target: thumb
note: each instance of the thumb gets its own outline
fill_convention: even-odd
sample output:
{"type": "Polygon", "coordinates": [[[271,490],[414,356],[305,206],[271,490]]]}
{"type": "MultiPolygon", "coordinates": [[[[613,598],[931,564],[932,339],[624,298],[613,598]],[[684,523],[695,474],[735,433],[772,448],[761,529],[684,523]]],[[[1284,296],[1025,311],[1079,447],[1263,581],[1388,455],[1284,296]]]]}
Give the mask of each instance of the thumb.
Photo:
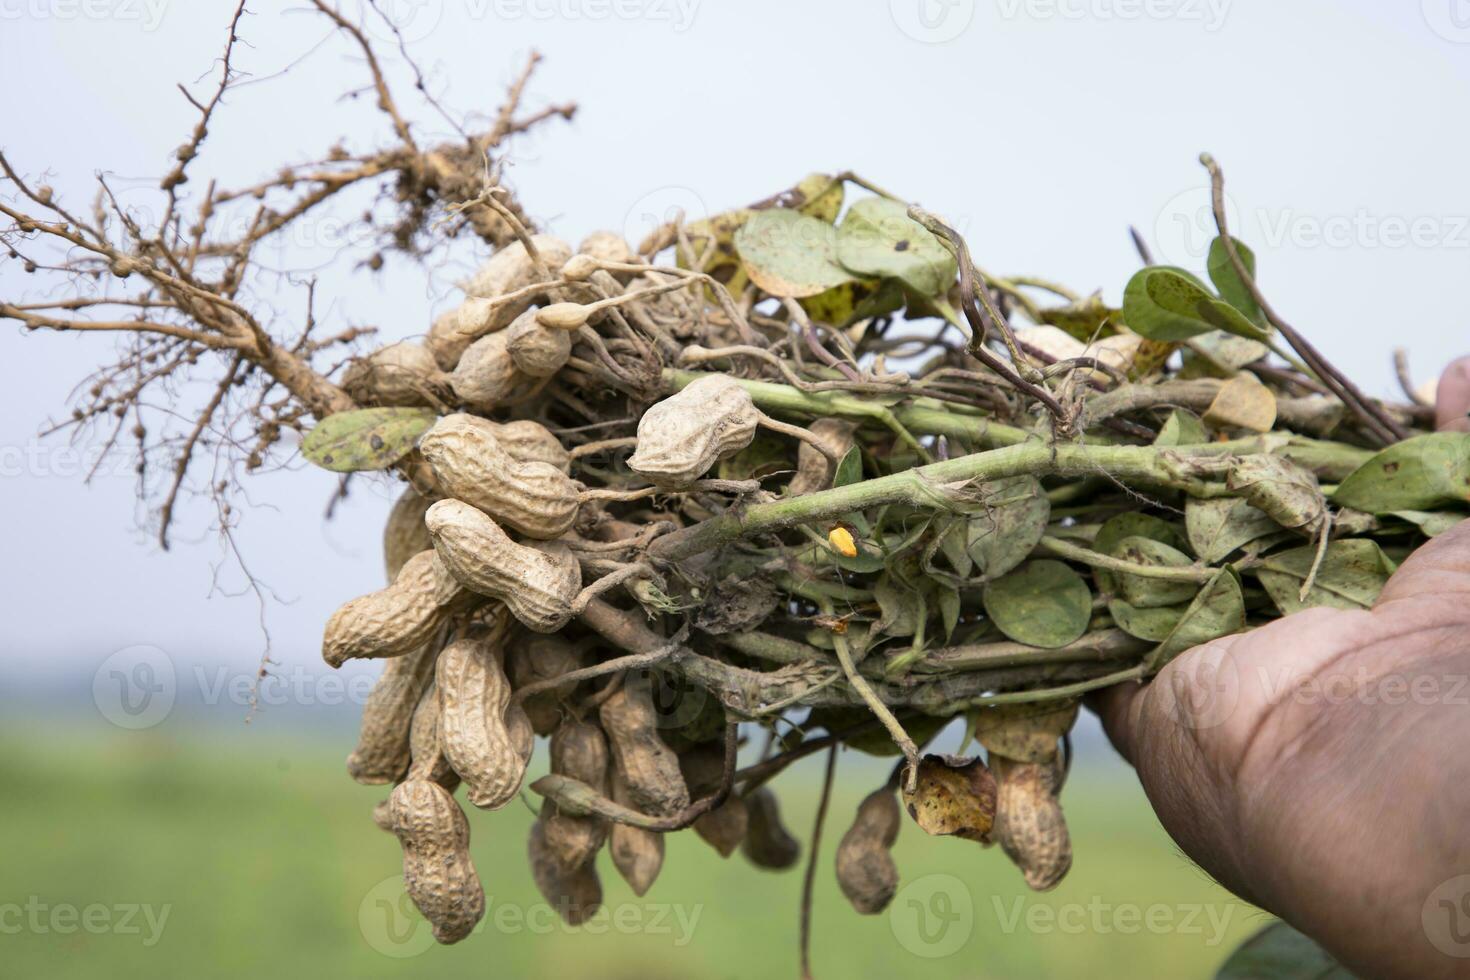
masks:
{"type": "Polygon", "coordinates": [[[1437,430],[1470,431],[1470,379],[1470,356],[1453,361],[1441,375],[1437,386],[1435,422],[1437,430]]]}

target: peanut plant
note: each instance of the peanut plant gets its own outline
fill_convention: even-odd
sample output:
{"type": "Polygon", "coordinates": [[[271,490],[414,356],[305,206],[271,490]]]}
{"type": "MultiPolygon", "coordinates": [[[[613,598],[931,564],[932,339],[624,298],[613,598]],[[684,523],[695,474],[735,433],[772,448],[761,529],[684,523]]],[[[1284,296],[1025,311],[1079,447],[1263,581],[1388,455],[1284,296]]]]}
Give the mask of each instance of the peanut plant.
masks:
{"type": "MultiPolygon", "coordinates": [[[[1225,227],[1222,169],[1204,156],[1220,230],[1202,274],[1144,261],[1115,304],[1043,279],[989,275],[945,220],[853,173],[815,174],[757,203],[693,221],[680,215],[638,243],[601,231],[574,246],[531,222],[495,166],[504,141],[573,107],[521,114],[528,65],[490,129],[438,147],[420,144],[362,28],[319,0],[314,5],[361,55],[395,142],[375,154],[333,149],[249,188],[183,193],[215,112],[232,84],[238,10],[213,93],[193,97],[202,118],[159,187],[161,218],[145,228],[114,201],[104,179],[92,213],[74,211],[1,154],[8,259],[54,281],[42,298],[0,302],[0,316],[33,331],[103,332],[124,337],[119,361],[91,378],[67,426],[100,428],[170,475],[155,500],[159,540],[166,548],[176,500],[206,446],[234,453],[246,473],[290,455],[281,434],[299,432],[301,455],[339,478],[392,482],[402,489],[384,530],[385,588],[346,601],[324,626],[324,661],[385,660],[347,767],[355,781],[394,788],[372,817],[402,841],[407,890],[444,944],[465,939],[485,910],[461,800],[493,812],[527,793],[541,802],[527,852],[536,885],[569,923],[583,923],[601,904],[600,850],[638,896],[656,884],[667,834],[691,828],[719,852],[770,870],[795,867],[803,845],[783,824],[773,781],[798,758],[828,752],[823,814],[839,749],[894,758],[892,777],[865,798],[836,850],[835,876],[857,912],[883,912],[902,879],[889,851],[906,818],[956,851],[998,844],[1034,889],[1055,888],[1073,861],[1060,799],[1071,759],[1068,735],[1087,691],[1147,680],[1188,648],[1315,605],[1367,608],[1402,557],[1466,515],[1470,435],[1433,432],[1428,401],[1370,399],[1273,309],[1257,282],[1254,254],[1225,227]],[[377,251],[424,258],[453,236],[470,237],[485,260],[453,307],[421,322],[416,338],[367,350],[357,329],[332,332],[311,313],[287,329],[250,304],[257,248],[349,186],[376,184],[398,207],[377,251]],[[184,430],[150,432],[143,392],[210,371],[214,390],[184,430]],[[931,752],[934,736],[955,720],[985,755],[931,752]],[[535,751],[549,751],[550,774],[523,785],[535,751]],[[671,684],[684,690],[672,721],[657,694],[671,684]],[[218,215],[253,208],[245,233],[218,215]]],[[[808,842],[807,902],[821,824],[808,842]]]]}

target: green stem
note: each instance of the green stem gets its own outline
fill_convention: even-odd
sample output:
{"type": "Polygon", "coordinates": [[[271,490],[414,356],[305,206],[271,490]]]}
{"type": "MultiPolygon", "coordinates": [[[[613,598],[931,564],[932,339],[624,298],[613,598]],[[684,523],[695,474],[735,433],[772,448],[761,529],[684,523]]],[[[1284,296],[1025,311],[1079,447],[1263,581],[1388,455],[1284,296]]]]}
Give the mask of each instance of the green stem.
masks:
{"type": "Polygon", "coordinates": [[[1150,565],[1109,556],[1071,543],[1060,538],[1048,535],[1041,538],[1040,546],[1056,556],[1094,567],[1137,576],[1177,582],[1203,583],[1213,579],[1218,569],[1193,566],[1172,566],[1150,565]]]}

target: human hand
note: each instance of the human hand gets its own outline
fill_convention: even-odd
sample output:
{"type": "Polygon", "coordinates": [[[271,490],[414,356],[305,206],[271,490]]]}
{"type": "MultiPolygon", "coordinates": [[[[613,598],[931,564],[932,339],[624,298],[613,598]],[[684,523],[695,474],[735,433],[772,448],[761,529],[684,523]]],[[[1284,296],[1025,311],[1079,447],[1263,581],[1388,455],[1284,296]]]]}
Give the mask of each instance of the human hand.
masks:
{"type": "MultiPolygon", "coordinates": [[[[1133,765],[1165,829],[1191,858],[1233,892],[1290,922],[1363,977],[1430,979],[1470,976],[1470,553],[1470,520],[1422,546],[1392,576],[1372,611],[1314,608],[1198,647],[1175,659],[1147,685],[1120,685],[1101,694],[1094,703],[1115,746],[1133,765]]],[[[1453,363],[1441,378],[1436,402],[1438,427],[1465,430],[1470,403],[1469,357],[1453,363]]]]}

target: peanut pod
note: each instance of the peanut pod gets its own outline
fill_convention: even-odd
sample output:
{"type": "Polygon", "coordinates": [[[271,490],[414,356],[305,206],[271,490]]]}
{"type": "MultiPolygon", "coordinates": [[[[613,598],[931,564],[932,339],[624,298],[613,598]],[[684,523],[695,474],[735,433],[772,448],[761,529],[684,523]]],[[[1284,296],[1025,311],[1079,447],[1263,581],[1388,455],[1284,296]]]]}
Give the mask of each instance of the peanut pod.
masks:
{"type": "Polygon", "coordinates": [[[680,769],[678,758],[659,737],[651,690],[651,680],[647,674],[629,673],[619,690],[606,700],[600,708],[600,719],[633,807],[645,813],[660,816],[674,815],[689,806],[690,794],[680,769]]]}
{"type": "MultiPolygon", "coordinates": [[[[516,241],[497,251],[465,286],[468,298],[462,306],[438,318],[431,329],[426,344],[444,370],[452,370],[459,361],[466,348],[482,336],[502,330],[531,306],[536,298],[534,294],[511,298],[507,296],[542,280],[522,242],[516,241]]],[[[532,242],[549,272],[556,273],[571,255],[570,245],[555,236],[541,234],[532,236],[532,242]]]]}
{"type": "Polygon", "coordinates": [[[503,669],[504,640],[510,626],[502,619],[497,628],[480,629],[453,640],[441,653],[436,671],[441,749],[455,772],[465,781],[469,802],[483,809],[499,809],[517,797],[532,753],[534,736],[523,710],[510,704],[511,688],[503,669]]]}
{"type": "Polygon", "coordinates": [[[501,445],[495,424],[465,413],[444,416],[421,438],[419,448],[431,467],[445,496],[466,502],[522,534],[539,539],[554,539],[565,533],[576,519],[579,504],[577,487],[562,469],[548,462],[519,462],[501,445]]]}
{"type": "Polygon", "coordinates": [[[844,835],[837,849],[835,861],[837,880],[842,891],[859,914],[870,915],[883,911],[894,895],[899,880],[897,869],[890,852],[899,830],[901,814],[894,787],[885,785],[867,796],[859,805],[854,822],[844,835]]]}
{"type": "Polygon", "coordinates": [[[673,489],[686,487],[702,476],[720,459],[740,451],[751,443],[756,433],[759,415],[750,395],[734,379],[720,375],[711,375],[693,382],[677,393],[650,407],[638,423],[636,452],[626,461],[629,467],[658,486],[673,489]]]}
{"type": "Polygon", "coordinates": [[[744,797],[749,826],[741,848],[745,856],[756,867],[773,870],[784,870],[793,866],[800,856],[800,843],[788,832],[781,819],[778,801],[773,791],[766,787],[761,787],[744,797]]]}
{"type": "Polygon", "coordinates": [[[1058,796],[1062,771],[1056,761],[1037,763],[1016,761],[1000,756],[992,756],[991,765],[999,780],[995,835],[1003,850],[1021,870],[1028,886],[1037,891],[1050,890],[1059,884],[1071,867],[1072,853],[1068,830],[1058,796]]]}
{"type": "Polygon", "coordinates": [[[413,715],[410,732],[410,746],[411,762],[408,772],[408,779],[426,779],[437,783],[453,793],[461,781],[445,753],[442,732],[442,714],[436,681],[431,680],[413,715]]]}
{"type": "Polygon", "coordinates": [[[1000,755],[1009,759],[1038,763],[1049,762],[1056,758],[1061,737],[1071,729],[1079,713],[1080,702],[1075,700],[1060,702],[1047,702],[1008,704],[979,709],[973,715],[976,740],[992,755],[1000,755]]]}
{"type": "Polygon", "coordinates": [[[538,311],[532,310],[521,315],[506,331],[506,349],[517,369],[528,377],[540,379],[552,377],[568,362],[572,345],[572,332],[556,328],[538,320],[538,311]]]}
{"type": "Polygon", "coordinates": [[[469,827],[464,814],[447,790],[432,781],[413,779],[396,786],[390,800],[390,824],[402,847],[405,891],[432,926],[436,941],[446,944],[457,942],[469,934],[484,913],[484,894],[469,854],[469,827]]]}
{"type": "Polygon", "coordinates": [[[355,401],[364,405],[399,406],[433,405],[436,400],[435,392],[447,383],[448,377],[440,368],[433,354],[423,346],[409,342],[400,342],[383,347],[364,357],[353,361],[344,373],[342,386],[355,401]]]}
{"type": "MultiPolygon", "coordinates": [[[[615,867],[636,895],[640,897],[645,894],[659,875],[664,859],[665,847],[663,834],[621,823],[613,823],[609,831],[608,849],[615,867]]],[[[611,798],[621,805],[631,808],[635,806],[620,768],[615,760],[610,772],[611,798]]]]}
{"type": "MultiPolygon", "coordinates": [[[[579,780],[600,793],[606,794],[609,756],[605,736],[596,724],[569,717],[557,729],[550,739],[551,772],[579,780]]],[[[594,859],[606,838],[607,832],[606,821],[594,816],[578,816],[562,812],[549,799],[545,805],[544,844],[563,873],[569,873],[594,859]]]]}
{"type": "Polygon", "coordinates": [[[355,781],[368,785],[380,785],[401,779],[410,765],[410,727],[421,697],[431,681],[439,647],[437,638],[405,656],[388,660],[363,707],[358,740],[347,760],[347,770],[355,781]]]}
{"type": "MultiPolygon", "coordinates": [[[[731,793],[724,803],[697,818],[693,826],[698,836],[713,847],[723,857],[727,858],[740,846],[748,831],[749,817],[745,801],[737,794],[731,793]]],[[[716,792],[722,784],[724,751],[721,744],[705,742],[692,747],[679,754],[680,769],[692,797],[702,798],[716,792]]]]}
{"type": "Polygon", "coordinates": [[[507,332],[501,331],[478,339],[464,351],[449,379],[449,385],[455,397],[470,407],[484,411],[525,401],[540,391],[546,380],[525,374],[516,364],[510,353],[507,332]]]}
{"type": "Polygon", "coordinates": [[[470,608],[476,600],[456,579],[434,551],[423,551],[406,562],[391,585],[384,589],[349,601],[332,614],[324,631],[322,658],[335,668],[351,658],[387,658],[405,655],[429,643],[440,628],[457,612],[470,608]]]}
{"type": "Polygon", "coordinates": [[[446,499],[433,504],[425,518],[439,556],[454,578],[475,593],[502,601],[519,621],[533,631],[552,634],[565,626],[573,614],[572,605],[581,588],[581,570],[576,558],[565,545],[558,542],[539,542],[523,546],[512,541],[488,515],[460,500],[446,499]]]}
{"type": "Polygon", "coordinates": [[[601,906],[602,890],[594,862],[589,861],[569,873],[563,871],[550,849],[545,837],[546,822],[544,815],[532,824],[528,847],[529,860],[537,888],[545,899],[569,925],[580,925],[592,917],[601,906]]]}
{"type": "MultiPolygon", "coordinates": [[[[589,661],[584,650],[561,634],[524,634],[507,644],[506,667],[514,689],[518,691],[531,684],[553,679],[588,665],[589,661]]],[[[561,722],[563,714],[561,703],[571,697],[577,686],[576,681],[561,684],[527,698],[521,702],[537,735],[546,736],[552,734],[561,722]]]]}
{"type": "Polygon", "coordinates": [[[383,533],[383,549],[387,580],[391,583],[410,558],[433,547],[423,520],[424,514],[433,501],[410,486],[400,495],[391,508],[383,533]]]}

